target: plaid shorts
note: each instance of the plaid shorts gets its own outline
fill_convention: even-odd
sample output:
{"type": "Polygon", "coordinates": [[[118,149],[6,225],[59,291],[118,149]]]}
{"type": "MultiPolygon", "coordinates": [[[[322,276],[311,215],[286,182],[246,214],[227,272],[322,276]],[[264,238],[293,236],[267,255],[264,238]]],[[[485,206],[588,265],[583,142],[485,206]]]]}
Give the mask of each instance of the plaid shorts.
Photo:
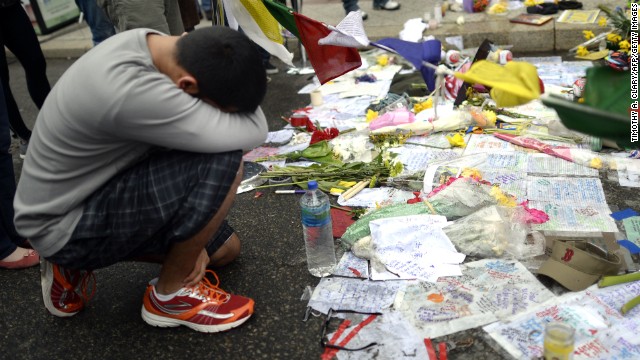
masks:
{"type": "MultiPolygon", "coordinates": [[[[91,270],[105,267],[118,262],[146,256],[166,254],[174,243],[192,238],[211,220],[218,210],[230,189],[241,163],[242,152],[238,151],[214,154],[205,154],[176,151],[160,151],[153,153],[139,163],[117,175],[88,198],[85,203],[83,214],[68,243],[48,260],[67,268],[91,270]]],[[[210,256],[229,238],[233,231],[226,221],[205,247],[210,256]]]]}

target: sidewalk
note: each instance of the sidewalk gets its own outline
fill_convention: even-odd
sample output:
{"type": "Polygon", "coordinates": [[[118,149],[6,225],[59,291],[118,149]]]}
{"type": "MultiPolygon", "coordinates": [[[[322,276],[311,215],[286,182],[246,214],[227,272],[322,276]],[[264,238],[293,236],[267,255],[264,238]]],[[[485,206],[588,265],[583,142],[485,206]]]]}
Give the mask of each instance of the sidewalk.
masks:
{"type": "MultiPolygon", "coordinates": [[[[513,46],[512,51],[519,53],[528,53],[558,51],[565,51],[583,42],[582,30],[603,31],[597,24],[569,24],[552,21],[540,26],[536,26],[510,23],[508,19],[527,10],[523,7],[503,15],[491,15],[484,13],[468,13],[447,11],[441,24],[435,29],[426,29],[423,36],[432,35],[445,43],[445,38],[453,36],[463,36],[464,47],[477,47],[485,38],[496,44],[513,46]],[[465,22],[460,25],[456,22],[461,16],[465,22]]],[[[427,12],[433,18],[436,0],[399,0],[402,5],[398,11],[373,10],[370,0],[362,0],[359,4],[362,10],[369,14],[369,19],[364,22],[366,33],[371,40],[389,37],[398,37],[406,21],[416,18],[423,18],[427,12]]],[[[71,25],[54,33],[39,37],[46,58],[72,58],[80,56],[92,48],[91,33],[86,23],[71,25]]],[[[345,16],[341,0],[301,0],[302,4],[301,13],[311,18],[336,26],[345,16]]],[[[584,10],[595,9],[600,3],[612,8],[618,4],[613,0],[582,0],[584,10]]],[[[287,45],[293,53],[297,47],[297,39],[290,39],[287,45]]],[[[199,26],[209,26],[212,22],[204,20],[199,26]]],[[[561,12],[553,16],[557,18],[561,12]]]]}

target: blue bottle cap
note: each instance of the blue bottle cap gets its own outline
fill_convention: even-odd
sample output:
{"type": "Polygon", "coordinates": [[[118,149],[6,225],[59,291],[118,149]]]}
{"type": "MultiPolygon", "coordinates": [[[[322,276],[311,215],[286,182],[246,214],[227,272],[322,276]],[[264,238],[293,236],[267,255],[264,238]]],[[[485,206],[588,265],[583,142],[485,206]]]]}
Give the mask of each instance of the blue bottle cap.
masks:
{"type": "Polygon", "coordinates": [[[313,180],[309,181],[308,182],[308,189],[310,190],[314,190],[318,188],[318,186],[317,181],[313,180]]]}

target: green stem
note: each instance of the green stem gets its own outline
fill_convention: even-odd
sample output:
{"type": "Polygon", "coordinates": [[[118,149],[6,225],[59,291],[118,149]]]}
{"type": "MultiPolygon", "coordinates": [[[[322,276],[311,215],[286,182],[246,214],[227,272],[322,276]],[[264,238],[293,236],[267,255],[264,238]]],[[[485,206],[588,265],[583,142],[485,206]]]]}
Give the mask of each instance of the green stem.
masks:
{"type": "Polygon", "coordinates": [[[613,276],[606,276],[602,277],[598,284],[599,287],[606,287],[620,284],[635,281],[640,281],[640,272],[635,272],[635,273],[613,276]]]}
{"type": "Polygon", "coordinates": [[[303,182],[292,182],[280,184],[275,184],[263,185],[254,187],[254,189],[259,189],[275,187],[284,186],[296,185],[300,184],[304,184],[308,183],[305,181],[301,181],[303,182]]]}
{"type": "Polygon", "coordinates": [[[405,142],[405,144],[415,145],[427,147],[431,148],[442,149],[449,149],[449,147],[442,147],[430,145],[418,143],[410,142],[405,142]]]}
{"type": "Polygon", "coordinates": [[[621,312],[623,315],[630,311],[633,308],[638,305],[640,305],[640,296],[637,296],[628,302],[624,304],[621,308],[621,312]]]}

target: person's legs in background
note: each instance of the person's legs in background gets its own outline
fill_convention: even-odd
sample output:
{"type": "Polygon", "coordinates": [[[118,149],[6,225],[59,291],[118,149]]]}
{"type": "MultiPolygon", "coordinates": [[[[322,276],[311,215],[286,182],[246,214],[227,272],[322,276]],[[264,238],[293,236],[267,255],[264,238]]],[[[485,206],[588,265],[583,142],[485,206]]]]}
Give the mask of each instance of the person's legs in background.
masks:
{"type": "Polygon", "coordinates": [[[19,247],[25,243],[25,239],[18,235],[13,222],[14,212],[13,207],[13,203],[16,187],[12,156],[9,150],[11,140],[7,110],[4,98],[3,86],[0,82],[0,268],[7,268],[16,269],[34,266],[39,263],[39,256],[35,251],[19,247]]]}
{"type": "Polygon", "coordinates": [[[262,58],[263,64],[268,75],[275,74],[279,72],[279,69],[273,65],[270,61],[271,58],[271,54],[259,46],[257,45],[262,58]]]}
{"type": "Polygon", "coordinates": [[[204,13],[207,20],[211,21],[213,17],[213,13],[212,0],[201,0],[200,4],[201,8],[204,13]]]}
{"type": "MultiPolygon", "coordinates": [[[[28,91],[35,105],[40,109],[51,89],[46,73],[46,61],[42,52],[37,36],[29,18],[19,1],[15,5],[0,8],[0,48],[8,48],[17,58],[25,70],[28,91]]],[[[20,156],[24,158],[31,133],[30,129],[26,126],[10,89],[8,64],[5,51],[0,51],[0,77],[4,90],[4,99],[6,103],[10,126],[15,135],[21,139],[20,156]]]]}
{"type": "Polygon", "coordinates": [[[397,10],[400,8],[400,4],[397,2],[393,0],[373,0],[373,6],[374,10],[397,10]]]}
{"type": "MultiPolygon", "coordinates": [[[[358,5],[358,0],[342,0],[343,6],[344,9],[346,14],[349,14],[351,12],[360,10],[360,9],[358,5]]],[[[368,15],[366,12],[362,11],[361,12],[363,21],[364,20],[368,19],[368,15]]]]}
{"type": "Polygon", "coordinates": [[[94,46],[115,34],[115,28],[113,24],[106,15],[101,7],[100,8],[95,0],[75,0],[78,7],[81,11],[92,33],[92,38],[94,46]]]}

